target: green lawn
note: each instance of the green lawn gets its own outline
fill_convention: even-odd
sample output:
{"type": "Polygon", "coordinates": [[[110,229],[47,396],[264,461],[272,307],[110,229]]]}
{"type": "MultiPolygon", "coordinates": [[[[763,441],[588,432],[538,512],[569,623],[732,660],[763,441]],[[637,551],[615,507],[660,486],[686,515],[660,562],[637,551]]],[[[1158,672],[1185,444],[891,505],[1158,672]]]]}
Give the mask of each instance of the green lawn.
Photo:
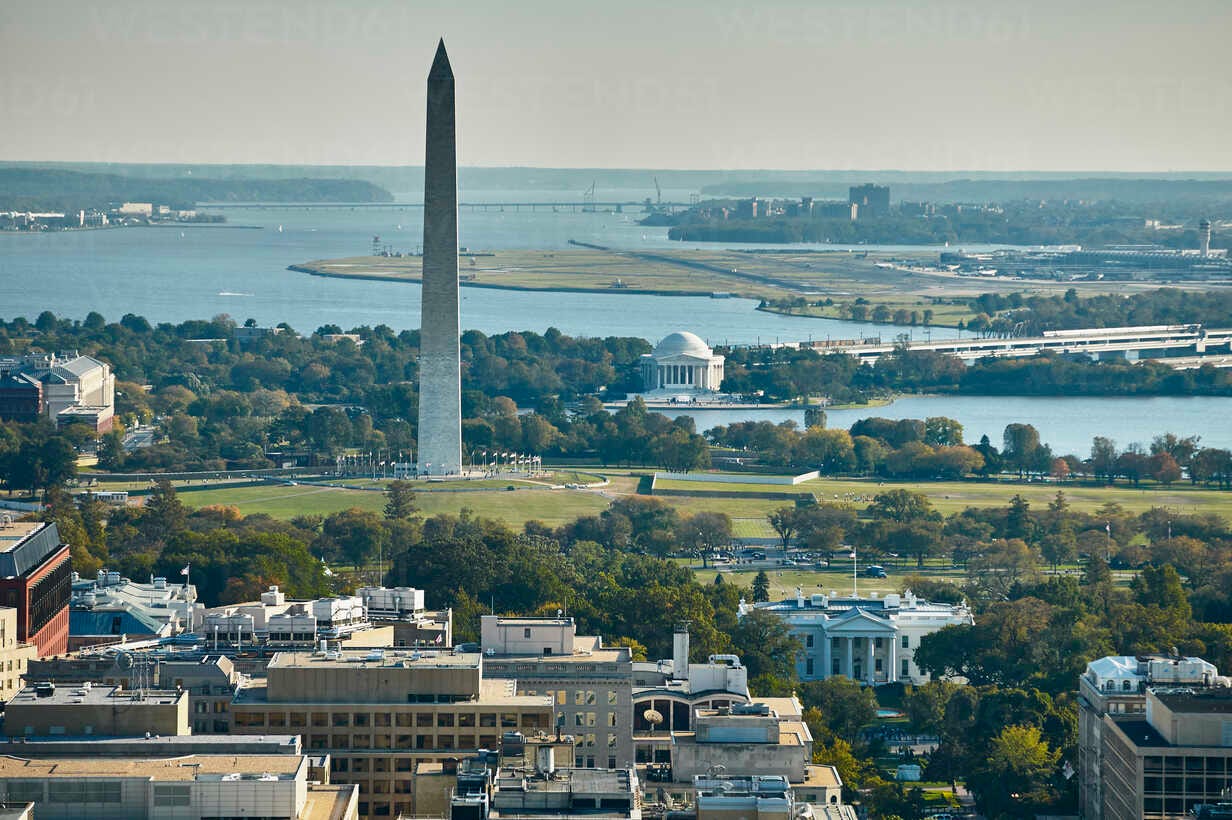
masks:
{"type": "Polygon", "coordinates": [[[704,510],[723,511],[734,517],[750,517],[776,508],[791,501],[749,498],[747,494],[781,490],[785,492],[813,492],[820,501],[851,503],[856,508],[864,508],[875,494],[895,489],[905,489],[927,495],[937,509],[946,514],[960,511],[969,506],[1005,506],[1015,494],[1023,496],[1036,508],[1043,508],[1061,489],[1075,511],[1091,512],[1108,501],[1115,501],[1131,512],[1142,512],[1161,505],[1182,513],[1214,513],[1232,519],[1232,493],[1179,484],[1168,487],[1151,484],[1136,488],[1124,485],[1104,486],[1077,484],[959,481],[933,482],[897,482],[860,479],[819,478],[793,487],[746,483],[660,481],[658,487],[665,489],[722,492],[731,498],[703,498],[664,496],[663,501],[693,512],[704,510]]]}
{"type": "MultiPolygon", "coordinates": [[[[559,525],[583,515],[594,514],[608,507],[608,501],[597,493],[580,491],[528,489],[511,492],[499,489],[480,492],[424,492],[417,494],[417,504],[424,515],[443,513],[455,514],[465,506],[481,516],[501,519],[517,527],[528,520],[536,519],[552,525],[559,525]]],[[[354,507],[379,513],[384,509],[385,497],[379,492],[343,489],[302,484],[297,486],[278,485],[198,491],[181,495],[186,506],[197,507],[219,504],[237,506],[243,514],[262,513],[285,519],[306,514],[328,514],[354,507]]]]}
{"type": "MultiPolygon", "coordinates": [[[[842,596],[850,595],[853,588],[851,564],[847,561],[842,565],[822,570],[789,568],[765,570],[770,581],[770,599],[775,600],[794,598],[796,587],[801,587],[804,595],[835,592],[842,596]]],[[[880,597],[890,593],[902,593],[905,577],[918,573],[912,568],[899,571],[891,571],[888,578],[878,579],[860,577],[854,578],[858,595],[880,597]]],[[[725,580],[740,586],[750,587],[759,569],[737,571],[724,569],[721,573],[725,580]]],[[[930,568],[919,574],[950,580],[960,585],[967,580],[962,570],[942,570],[930,568]]],[[[720,572],[714,568],[702,569],[695,566],[694,571],[699,583],[713,583],[716,573],[720,572]]]]}

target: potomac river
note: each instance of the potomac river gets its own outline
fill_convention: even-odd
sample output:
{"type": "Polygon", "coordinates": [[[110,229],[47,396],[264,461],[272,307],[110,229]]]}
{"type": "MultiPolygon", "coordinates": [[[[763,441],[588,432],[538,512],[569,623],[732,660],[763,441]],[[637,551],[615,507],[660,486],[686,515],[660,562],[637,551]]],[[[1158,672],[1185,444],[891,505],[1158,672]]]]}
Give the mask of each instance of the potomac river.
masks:
{"type": "MultiPolygon", "coordinates": [[[[76,319],[96,310],[111,322],[130,312],[157,322],[175,322],[227,313],[240,322],[251,317],[262,325],[286,322],[303,333],[328,323],[348,328],[385,323],[397,330],[419,327],[418,284],[324,278],[288,271],[287,265],[310,260],[366,254],[375,235],[398,251],[415,251],[422,231],[421,208],[277,207],[254,209],[205,207],[226,215],[231,225],[256,225],[261,229],[187,227],[131,228],[39,234],[0,233],[0,317],[34,319],[43,309],[76,319]]],[[[556,328],[569,335],[643,337],[653,342],[675,329],[690,330],[713,344],[748,344],[814,338],[895,335],[904,329],[889,326],[784,316],[757,311],[752,300],[617,294],[531,292],[462,288],[462,327],[490,333],[556,328]]],[[[969,441],[985,433],[998,444],[1004,425],[1014,420],[1035,424],[1058,453],[1087,454],[1093,434],[1109,435],[1122,446],[1164,432],[1201,435],[1203,445],[1232,447],[1231,398],[1029,398],[936,397],[903,399],[887,407],[829,412],[831,426],[845,426],[864,416],[913,417],[948,415],[964,423],[969,441]]],[[[666,229],[639,227],[636,214],[465,210],[460,216],[461,243],[475,250],[506,248],[565,249],[570,239],[622,248],[690,247],[666,240],[666,229]]],[[[742,418],[802,420],[802,410],[696,411],[699,430],[742,418]]],[[[517,200],[517,192],[468,192],[463,200],[517,200]]],[[[955,335],[953,329],[933,328],[933,339],[955,335]]]]}

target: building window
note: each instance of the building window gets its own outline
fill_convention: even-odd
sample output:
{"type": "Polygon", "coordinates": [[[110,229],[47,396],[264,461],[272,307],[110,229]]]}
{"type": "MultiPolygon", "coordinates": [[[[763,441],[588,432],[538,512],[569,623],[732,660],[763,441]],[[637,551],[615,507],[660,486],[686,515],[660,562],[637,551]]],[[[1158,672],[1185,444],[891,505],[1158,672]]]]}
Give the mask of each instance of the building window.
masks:
{"type": "Polygon", "coordinates": [[[805,644],[806,648],[812,648],[814,645],[814,635],[810,633],[806,635],[805,644]]]}
{"type": "Polygon", "coordinates": [[[806,675],[811,676],[814,674],[814,658],[806,658],[806,675]]]}
{"type": "Polygon", "coordinates": [[[875,637],[875,649],[881,649],[883,644],[883,639],[880,637],[875,637]]]}
{"type": "Polygon", "coordinates": [[[905,649],[910,647],[910,639],[908,635],[905,634],[901,636],[901,647],[905,649]]]}
{"type": "Polygon", "coordinates": [[[904,678],[909,676],[909,659],[902,659],[901,664],[901,674],[904,678]]]}
{"type": "Polygon", "coordinates": [[[530,628],[525,628],[524,631],[524,638],[527,639],[531,638],[531,632],[532,632],[530,628]]]}
{"type": "Polygon", "coordinates": [[[614,690],[608,690],[607,695],[609,705],[617,705],[617,692],[614,690]]]}

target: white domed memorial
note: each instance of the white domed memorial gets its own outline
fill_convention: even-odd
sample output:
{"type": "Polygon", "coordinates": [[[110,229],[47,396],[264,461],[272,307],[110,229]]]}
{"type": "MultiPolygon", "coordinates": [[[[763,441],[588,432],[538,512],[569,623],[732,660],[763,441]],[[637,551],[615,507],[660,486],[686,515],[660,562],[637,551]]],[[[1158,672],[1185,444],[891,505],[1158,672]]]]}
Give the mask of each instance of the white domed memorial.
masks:
{"type": "Polygon", "coordinates": [[[724,377],[724,356],[714,354],[713,350],[697,335],[683,330],[670,334],[662,339],[650,354],[641,356],[641,369],[644,391],[651,393],[660,391],[681,392],[718,392],[724,377]]]}

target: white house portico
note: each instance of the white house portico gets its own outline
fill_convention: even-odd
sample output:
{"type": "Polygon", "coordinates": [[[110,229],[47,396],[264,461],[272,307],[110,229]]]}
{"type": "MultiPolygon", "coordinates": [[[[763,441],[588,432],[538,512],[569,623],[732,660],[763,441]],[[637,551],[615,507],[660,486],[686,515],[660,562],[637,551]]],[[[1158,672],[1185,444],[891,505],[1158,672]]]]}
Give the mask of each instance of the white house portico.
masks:
{"type": "Polygon", "coordinates": [[[718,392],[724,376],[724,357],[715,353],[700,337],[688,332],[674,332],[663,338],[650,354],[642,355],[640,363],[644,392],[661,391],[688,392],[695,391],[718,392]]]}
{"type": "Polygon", "coordinates": [[[881,598],[841,598],[818,594],[806,597],[798,587],[795,599],[751,605],[741,601],[741,616],[755,607],[779,616],[804,646],[797,660],[797,670],[801,680],[817,680],[839,675],[871,685],[899,682],[924,683],[930,678],[915,664],[914,651],[923,637],[948,625],[974,623],[966,604],[934,603],[917,599],[910,591],[881,598]]]}

